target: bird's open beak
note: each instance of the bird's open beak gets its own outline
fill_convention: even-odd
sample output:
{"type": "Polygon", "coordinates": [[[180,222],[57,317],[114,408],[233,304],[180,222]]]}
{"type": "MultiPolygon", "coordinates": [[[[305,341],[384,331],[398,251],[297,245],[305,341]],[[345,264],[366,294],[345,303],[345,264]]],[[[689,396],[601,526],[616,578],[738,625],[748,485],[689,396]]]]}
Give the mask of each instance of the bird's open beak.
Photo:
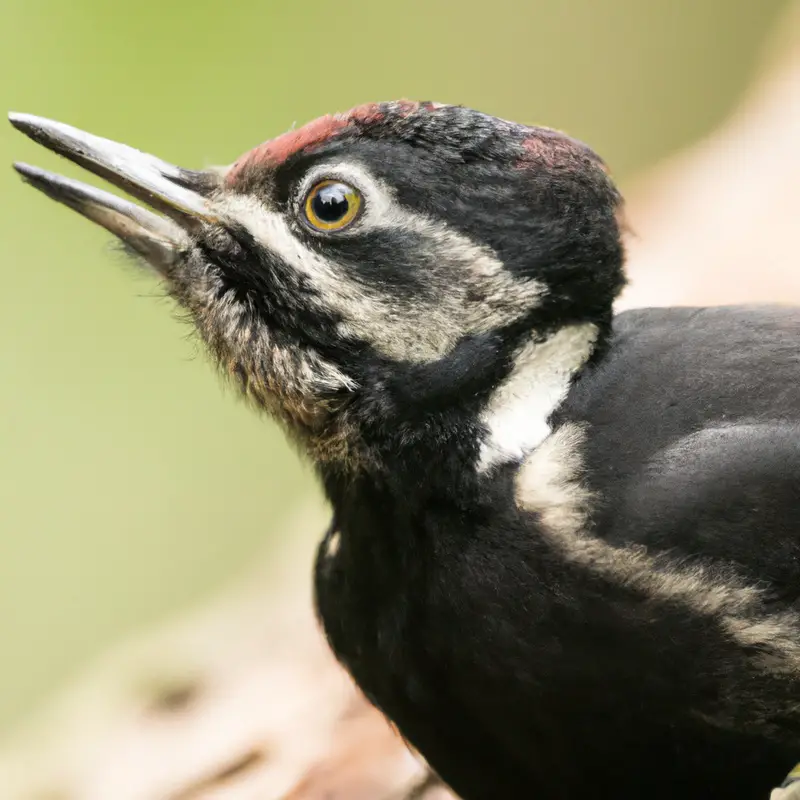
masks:
{"type": "Polygon", "coordinates": [[[89,185],[22,163],[13,164],[24,180],[50,197],[70,207],[108,230],[162,271],[168,269],[188,243],[187,234],[193,227],[215,219],[208,196],[214,184],[211,173],[185,170],[128,146],[98,137],[61,123],[26,114],[11,113],[8,117],[12,125],[38,143],[76,163],[161,212],[163,216],[89,185]]]}

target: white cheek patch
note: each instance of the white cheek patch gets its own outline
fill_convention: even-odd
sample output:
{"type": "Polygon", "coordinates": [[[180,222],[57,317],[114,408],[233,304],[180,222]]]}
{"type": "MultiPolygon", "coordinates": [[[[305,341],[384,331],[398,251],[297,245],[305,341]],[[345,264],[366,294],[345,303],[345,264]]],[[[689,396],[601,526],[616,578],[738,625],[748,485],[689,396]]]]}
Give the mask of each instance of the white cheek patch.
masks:
{"type": "Polygon", "coordinates": [[[489,432],[481,447],[478,466],[479,471],[486,471],[495,465],[520,460],[550,435],[549,418],[566,396],[574,375],[589,360],[599,332],[593,323],[565,327],[543,342],[529,341],[516,355],[511,373],[495,391],[481,415],[481,420],[489,432]]]}
{"type": "Polygon", "coordinates": [[[306,245],[283,214],[268,208],[254,197],[229,196],[218,204],[221,213],[245,225],[259,242],[307,279],[319,294],[314,302],[342,317],[341,334],[366,341],[387,357],[424,364],[442,358],[463,336],[487,332],[517,320],[538,304],[545,291],[541,283],[532,279],[518,279],[512,276],[490,248],[477,244],[444,223],[403,208],[394,199],[391,190],[355,163],[320,166],[306,176],[299,197],[322,179],[341,180],[356,186],[365,196],[363,215],[351,228],[337,236],[357,236],[371,230],[405,230],[416,235],[435,266],[418,277],[429,284],[427,296],[392,297],[379,285],[373,286],[353,277],[346,268],[306,245]]]}

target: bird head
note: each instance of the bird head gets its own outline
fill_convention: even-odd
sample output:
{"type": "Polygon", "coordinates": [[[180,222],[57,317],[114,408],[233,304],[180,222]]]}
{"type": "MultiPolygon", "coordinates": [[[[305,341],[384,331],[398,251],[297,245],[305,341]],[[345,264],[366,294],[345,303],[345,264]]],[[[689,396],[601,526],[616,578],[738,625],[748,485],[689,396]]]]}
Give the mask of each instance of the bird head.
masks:
{"type": "MultiPolygon", "coordinates": [[[[523,359],[542,362],[540,347],[564,330],[580,330],[587,346],[563,343],[565,370],[578,369],[602,340],[610,324],[612,302],[623,283],[618,194],[601,160],[585,145],[551,129],[524,126],[458,106],[400,101],[362,106],[343,114],[326,116],[261,144],[227,167],[192,172],[131,148],[42,118],[12,113],[11,124],[38,142],[104,178],[154,210],[29,165],[15,165],[27,182],[106,228],[155,269],[178,304],[187,311],[216,361],[252,401],[279,418],[316,461],[355,464],[373,461],[381,451],[431,441],[433,450],[454,431],[470,430],[468,452],[476,455],[487,432],[486,412],[523,359]]],[[[526,374],[526,385],[537,383],[536,374],[526,374]]]]}

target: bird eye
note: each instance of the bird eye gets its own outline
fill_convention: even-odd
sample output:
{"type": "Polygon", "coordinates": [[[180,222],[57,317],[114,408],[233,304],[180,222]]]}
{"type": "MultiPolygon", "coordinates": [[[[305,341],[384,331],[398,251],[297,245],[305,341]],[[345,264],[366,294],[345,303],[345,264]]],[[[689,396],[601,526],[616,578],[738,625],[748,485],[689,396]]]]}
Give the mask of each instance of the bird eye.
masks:
{"type": "Polygon", "coordinates": [[[350,185],[341,182],[326,180],[315,185],[307,195],[304,206],[305,217],[309,225],[318,231],[338,231],[351,224],[358,214],[362,201],[360,193],[350,185]]]}

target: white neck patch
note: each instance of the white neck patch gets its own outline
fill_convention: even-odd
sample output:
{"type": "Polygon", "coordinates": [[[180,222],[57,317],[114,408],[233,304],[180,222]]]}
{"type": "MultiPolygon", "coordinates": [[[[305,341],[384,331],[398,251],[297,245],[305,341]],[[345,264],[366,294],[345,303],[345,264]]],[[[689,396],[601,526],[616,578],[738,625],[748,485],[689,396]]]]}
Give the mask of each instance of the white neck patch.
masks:
{"type": "Polygon", "coordinates": [[[513,369],[504,382],[495,390],[481,415],[481,420],[488,430],[487,436],[482,444],[477,469],[483,473],[495,465],[521,460],[550,434],[549,417],[565,398],[573,376],[589,360],[599,331],[594,324],[587,323],[563,328],[544,341],[530,341],[521,348],[515,356],[513,369]]]}

